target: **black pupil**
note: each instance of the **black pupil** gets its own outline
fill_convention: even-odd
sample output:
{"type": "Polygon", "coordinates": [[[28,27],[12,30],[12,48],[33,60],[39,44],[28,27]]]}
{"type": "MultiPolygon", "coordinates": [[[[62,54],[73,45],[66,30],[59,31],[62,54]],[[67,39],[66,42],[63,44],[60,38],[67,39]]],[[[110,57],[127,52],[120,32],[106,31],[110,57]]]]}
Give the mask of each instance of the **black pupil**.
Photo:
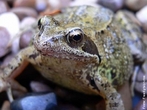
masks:
{"type": "Polygon", "coordinates": [[[73,40],[78,41],[82,40],[81,39],[81,35],[77,34],[79,35],[74,35],[73,38],[73,40]]]}

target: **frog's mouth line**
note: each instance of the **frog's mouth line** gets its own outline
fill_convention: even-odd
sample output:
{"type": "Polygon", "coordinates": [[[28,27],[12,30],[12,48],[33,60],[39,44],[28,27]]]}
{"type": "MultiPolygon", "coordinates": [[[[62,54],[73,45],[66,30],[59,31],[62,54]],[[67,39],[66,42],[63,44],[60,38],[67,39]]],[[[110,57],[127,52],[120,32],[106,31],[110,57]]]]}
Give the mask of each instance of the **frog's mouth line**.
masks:
{"type": "Polygon", "coordinates": [[[37,50],[41,54],[44,56],[48,56],[51,57],[64,59],[69,60],[76,60],[84,62],[93,62],[97,63],[99,62],[98,58],[99,59],[97,55],[93,55],[83,51],[78,50],[74,48],[71,48],[66,46],[62,47],[64,46],[61,47],[61,46],[62,45],[58,46],[57,45],[53,47],[53,46],[51,47],[50,45],[48,46],[41,45],[36,42],[34,42],[34,46],[37,50]]]}

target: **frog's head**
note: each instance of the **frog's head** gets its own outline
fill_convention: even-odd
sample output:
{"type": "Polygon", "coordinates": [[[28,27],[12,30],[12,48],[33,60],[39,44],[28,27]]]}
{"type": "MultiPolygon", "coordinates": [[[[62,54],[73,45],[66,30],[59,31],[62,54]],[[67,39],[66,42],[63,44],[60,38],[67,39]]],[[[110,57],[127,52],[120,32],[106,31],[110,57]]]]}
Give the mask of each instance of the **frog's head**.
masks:
{"type": "Polygon", "coordinates": [[[59,58],[62,59],[73,60],[77,60],[85,62],[91,62],[100,63],[100,56],[99,56],[97,48],[93,41],[92,41],[90,37],[88,37],[85,33],[80,27],[74,26],[71,27],[71,26],[65,28],[65,26],[60,26],[60,23],[56,20],[53,18],[49,16],[44,16],[46,17],[41,18],[38,22],[39,33],[34,37],[34,43],[35,47],[42,55],[59,58]]]}

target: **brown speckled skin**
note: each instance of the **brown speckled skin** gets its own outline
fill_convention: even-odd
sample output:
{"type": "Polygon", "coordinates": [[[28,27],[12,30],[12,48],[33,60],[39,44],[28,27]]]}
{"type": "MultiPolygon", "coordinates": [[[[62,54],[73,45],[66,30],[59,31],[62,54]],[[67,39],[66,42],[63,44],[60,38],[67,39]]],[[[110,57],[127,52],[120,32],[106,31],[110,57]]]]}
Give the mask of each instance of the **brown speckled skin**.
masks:
{"type": "MultiPolygon", "coordinates": [[[[39,22],[39,26],[40,30],[38,34],[34,38],[34,46],[31,46],[23,50],[17,55],[16,59],[13,59],[10,63],[8,67],[4,68],[4,76],[1,76],[1,79],[10,76],[13,71],[26,61],[32,64],[43,76],[52,81],[56,83],[71,89],[88,94],[101,95],[106,101],[106,106],[107,110],[124,110],[124,106],[120,96],[117,92],[115,88],[123,84],[129,77],[132,72],[133,65],[130,51],[121,32],[121,30],[118,23],[113,16],[113,13],[109,10],[102,7],[96,7],[98,8],[87,6],[82,6],[80,7],[75,7],[71,8],[63,9],[63,14],[56,15],[54,18],[47,16],[43,17],[39,22]],[[79,42],[69,41],[69,36],[76,33],[80,33],[84,37],[79,42]],[[13,64],[13,67],[9,67],[13,64]]],[[[0,80],[2,82],[0,90],[3,90],[5,83],[3,80],[0,80]]]]}

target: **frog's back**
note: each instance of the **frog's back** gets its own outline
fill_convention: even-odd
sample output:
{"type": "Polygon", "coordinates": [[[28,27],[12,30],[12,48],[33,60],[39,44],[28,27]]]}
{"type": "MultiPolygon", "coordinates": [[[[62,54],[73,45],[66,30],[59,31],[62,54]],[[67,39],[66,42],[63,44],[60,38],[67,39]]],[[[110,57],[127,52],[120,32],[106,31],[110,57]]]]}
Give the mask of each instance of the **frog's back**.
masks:
{"type": "Polygon", "coordinates": [[[62,9],[63,15],[62,13],[56,16],[55,15],[55,19],[59,21],[59,22],[63,24],[60,25],[66,25],[67,29],[69,27],[79,26],[80,28],[84,28],[88,27],[94,30],[100,31],[105,28],[111,21],[113,14],[113,12],[107,9],[100,6],[96,7],[88,6],[78,6],[76,7],[71,7],[62,9]],[[103,26],[104,28],[102,28],[103,26]]]}

